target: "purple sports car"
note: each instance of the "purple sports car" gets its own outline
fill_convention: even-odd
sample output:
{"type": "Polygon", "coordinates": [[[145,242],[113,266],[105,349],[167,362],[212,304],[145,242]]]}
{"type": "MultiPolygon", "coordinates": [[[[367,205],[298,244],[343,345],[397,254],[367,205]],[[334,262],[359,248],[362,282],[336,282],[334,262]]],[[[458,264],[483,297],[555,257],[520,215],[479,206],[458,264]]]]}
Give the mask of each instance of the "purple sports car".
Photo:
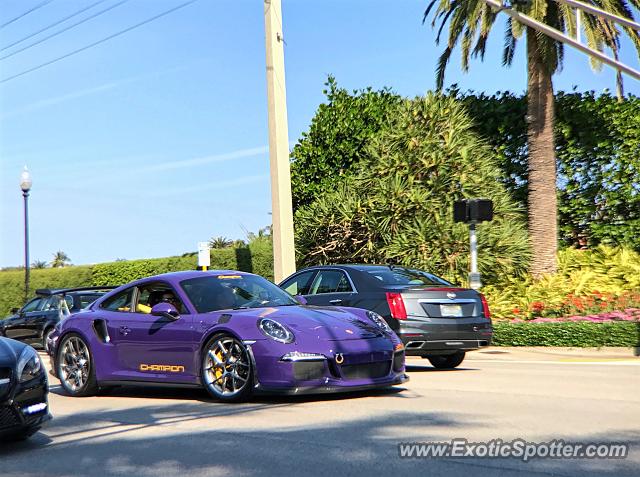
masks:
{"type": "Polygon", "coordinates": [[[186,271],[155,276],[132,282],[106,294],[84,310],[64,319],[49,338],[49,350],[53,371],[67,393],[76,397],[95,394],[100,388],[126,384],[165,384],[203,387],[214,397],[223,401],[247,400],[253,392],[282,392],[287,393],[344,391],[396,385],[406,381],[403,345],[384,320],[374,312],[352,308],[305,306],[266,279],[256,275],[234,271],[186,271]]]}

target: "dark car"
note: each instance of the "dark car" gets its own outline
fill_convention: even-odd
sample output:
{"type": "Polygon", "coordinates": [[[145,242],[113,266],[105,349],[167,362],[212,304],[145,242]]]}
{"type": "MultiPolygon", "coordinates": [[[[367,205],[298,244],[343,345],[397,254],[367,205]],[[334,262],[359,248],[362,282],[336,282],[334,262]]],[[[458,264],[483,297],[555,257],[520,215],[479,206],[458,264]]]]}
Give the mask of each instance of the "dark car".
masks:
{"type": "Polygon", "coordinates": [[[47,420],[51,419],[48,406],[48,385],[44,366],[37,352],[32,347],[14,340],[0,337],[0,438],[19,439],[27,438],[37,431],[47,420]]]}
{"type": "Polygon", "coordinates": [[[50,337],[49,350],[53,370],[65,391],[72,396],[85,396],[112,385],[167,385],[204,387],[213,397],[223,401],[247,400],[254,393],[306,393],[341,392],[393,386],[405,382],[403,345],[384,320],[375,313],[363,310],[305,306],[264,278],[243,272],[214,270],[174,272],[138,280],[110,292],[82,311],[74,314],[60,323],[50,337]]]}
{"type": "Polygon", "coordinates": [[[284,280],[279,286],[291,294],[303,296],[310,305],[329,305],[362,308],[381,314],[405,344],[406,355],[420,356],[427,359],[437,368],[454,368],[464,360],[465,352],[490,345],[492,330],[489,307],[483,295],[475,290],[455,287],[443,279],[424,271],[399,266],[359,265],[326,265],[303,269],[284,280]]]}
{"type": "Polygon", "coordinates": [[[0,335],[20,341],[28,344],[41,346],[46,350],[47,337],[53,330],[56,324],[63,318],[86,307],[114,287],[86,287],[82,288],[53,289],[36,289],[36,297],[29,301],[20,309],[12,309],[12,315],[0,321],[0,335]]]}

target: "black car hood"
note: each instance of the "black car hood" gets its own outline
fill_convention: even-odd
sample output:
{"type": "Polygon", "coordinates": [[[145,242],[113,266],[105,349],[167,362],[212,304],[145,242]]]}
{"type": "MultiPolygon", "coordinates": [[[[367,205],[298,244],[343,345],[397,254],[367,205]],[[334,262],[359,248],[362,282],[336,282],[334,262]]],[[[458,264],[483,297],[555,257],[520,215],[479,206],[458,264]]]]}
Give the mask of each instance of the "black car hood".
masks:
{"type": "Polygon", "coordinates": [[[22,351],[27,345],[11,339],[0,337],[0,367],[14,367],[16,364],[19,356],[22,351]]]}

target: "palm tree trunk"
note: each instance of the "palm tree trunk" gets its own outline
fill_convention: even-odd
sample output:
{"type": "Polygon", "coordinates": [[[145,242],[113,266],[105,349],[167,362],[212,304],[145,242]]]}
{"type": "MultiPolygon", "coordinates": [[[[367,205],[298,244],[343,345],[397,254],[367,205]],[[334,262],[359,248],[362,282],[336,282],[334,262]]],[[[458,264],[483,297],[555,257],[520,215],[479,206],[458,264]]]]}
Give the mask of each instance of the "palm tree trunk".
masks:
{"type": "Polygon", "coordinates": [[[558,237],[557,216],[556,167],[554,132],[555,111],[551,69],[543,60],[535,31],[530,28],[527,31],[528,72],[528,204],[529,232],[533,254],[530,271],[535,278],[547,273],[554,273],[557,269],[557,243],[558,237]]]}

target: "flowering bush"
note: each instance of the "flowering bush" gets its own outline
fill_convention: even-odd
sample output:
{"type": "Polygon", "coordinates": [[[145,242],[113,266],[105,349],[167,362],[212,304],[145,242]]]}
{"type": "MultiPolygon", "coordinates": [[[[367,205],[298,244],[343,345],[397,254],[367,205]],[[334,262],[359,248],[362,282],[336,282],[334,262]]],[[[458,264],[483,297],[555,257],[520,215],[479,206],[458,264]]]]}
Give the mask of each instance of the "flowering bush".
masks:
{"type": "Polygon", "coordinates": [[[556,319],[561,318],[569,319],[578,316],[602,317],[606,320],[616,319],[637,320],[639,315],[626,312],[640,307],[640,254],[627,249],[600,246],[593,250],[583,251],[568,248],[559,253],[559,272],[536,280],[529,277],[508,279],[502,286],[488,286],[483,289],[494,317],[500,319],[534,320],[548,318],[556,319]]]}

